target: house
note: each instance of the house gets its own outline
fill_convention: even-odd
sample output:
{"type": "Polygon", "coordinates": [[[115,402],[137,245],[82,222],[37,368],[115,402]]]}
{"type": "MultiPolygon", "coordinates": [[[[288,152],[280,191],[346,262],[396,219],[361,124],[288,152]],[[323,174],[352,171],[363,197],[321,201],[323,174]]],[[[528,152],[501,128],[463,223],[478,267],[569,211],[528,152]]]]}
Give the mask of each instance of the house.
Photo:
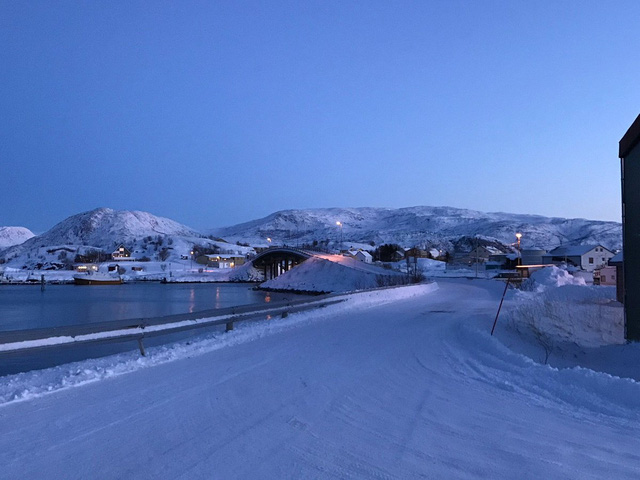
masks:
{"type": "Polygon", "coordinates": [[[515,269],[518,264],[518,258],[519,258],[517,253],[511,253],[507,254],[502,253],[490,255],[488,259],[485,263],[486,270],[511,270],[515,269]]]}
{"type": "Polygon", "coordinates": [[[623,263],[624,259],[623,252],[621,251],[609,260],[608,265],[616,268],[616,300],[621,303],[624,303],[624,286],[623,263]]]}
{"type": "Polygon", "coordinates": [[[608,285],[612,286],[616,285],[616,280],[617,276],[616,271],[616,266],[606,265],[598,268],[594,270],[593,275],[593,285],[608,285]]]}
{"type": "Polygon", "coordinates": [[[491,256],[505,255],[499,249],[489,245],[486,246],[480,245],[468,252],[455,253],[455,258],[456,262],[470,265],[475,263],[482,264],[490,260],[491,256]]]}
{"type": "Polygon", "coordinates": [[[354,256],[356,259],[365,263],[372,263],[373,259],[370,253],[360,250],[354,256]]]}
{"type": "Polygon", "coordinates": [[[75,266],[75,271],[80,272],[98,271],[98,265],[96,264],[80,264],[75,266]]]}
{"type": "Polygon", "coordinates": [[[520,260],[521,258],[520,265],[539,265],[543,263],[542,258],[548,251],[541,249],[522,249],[520,252],[520,260]]]}
{"type": "Polygon", "coordinates": [[[132,261],[135,259],[131,257],[131,251],[121,244],[118,247],[111,255],[113,260],[118,261],[132,261]]]}
{"type": "Polygon", "coordinates": [[[233,268],[245,263],[245,258],[243,254],[221,253],[217,253],[215,254],[207,254],[201,255],[196,258],[196,263],[215,268],[233,268]]]}
{"type": "Polygon", "coordinates": [[[404,253],[404,257],[416,258],[429,258],[430,256],[429,252],[425,250],[415,247],[412,248],[405,251],[404,253]]]}
{"type": "Polygon", "coordinates": [[[400,249],[395,251],[391,254],[392,261],[400,261],[404,259],[405,257],[404,251],[400,249]]]}
{"type": "Polygon", "coordinates": [[[623,237],[624,266],[623,271],[623,286],[625,325],[625,339],[635,341],[640,341],[640,296],[636,293],[640,291],[640,191],[638,187],[640,180],[640,115],[638,115],[619,142],[619,153],[621,172],[622,225],[623,237]]]}
{"type": "Polygon", "coordinates": [[[546,254],[542,255],[542,263],[547,265],[552,264],[557,265],[565,263],[579,268],[592,273],[597,268],[606,265],[610,258],[614,257],[614,253],[601,245],[582,245],[580,246],[557,247],[546,254]]]}

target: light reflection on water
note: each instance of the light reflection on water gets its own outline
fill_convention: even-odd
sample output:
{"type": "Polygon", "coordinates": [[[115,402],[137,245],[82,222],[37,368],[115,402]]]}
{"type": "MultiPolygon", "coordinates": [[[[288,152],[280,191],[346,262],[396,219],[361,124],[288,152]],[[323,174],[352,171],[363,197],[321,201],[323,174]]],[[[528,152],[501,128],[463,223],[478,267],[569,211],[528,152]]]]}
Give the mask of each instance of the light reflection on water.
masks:
{"type": "Polygon", "coordinates": [[[38,286],[20,286],[6,285],[0,286],[0,330],[14,330],[99,322],[132,318],[151,317],[229,307],[238,305],[257,304],[273,301],[303,297],[297,295],[265,292],[253,290],[253,286],[248,284],[171,284],[142,283],[107,286],[48,285],[43,293],[38,286]]]}
{"type": "Polygon", "coordinates": [[[193,288],[191,288],[189,298],[190,303],[189,306],[189,313],[193,313],[195,310],[195,289],[193,288]]]}

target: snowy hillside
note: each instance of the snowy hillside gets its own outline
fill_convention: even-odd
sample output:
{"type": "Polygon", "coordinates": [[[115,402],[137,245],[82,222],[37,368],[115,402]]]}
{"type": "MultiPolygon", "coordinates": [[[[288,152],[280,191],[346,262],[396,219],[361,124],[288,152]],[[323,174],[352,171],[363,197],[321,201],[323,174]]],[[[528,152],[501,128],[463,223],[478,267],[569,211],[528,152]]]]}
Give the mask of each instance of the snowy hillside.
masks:
{"type": "Polygon", "coordinates": [[[13,265],[20,266],[24,265],[28,268],[61,268],[64,263],[72,260],[79,254],[83,255],[92,250],[98,250],[110,254],[119,244],[124,244],[136,258],[147,257],[151,259],[170,260],[189,254],[195,244],[207,248],[218,248],[222,251],[229,250],[243,254],[252,250],[247,248],[215,241],[188,227],[172,220],[139,211],[119,211],[106,208],[99,208],[94,210],[78,214],[65,219],[43,234],[32,238],[22,244],[0,251],[0,256],[13,265]],[[163,253],[164,258],[157,258],[163,253]]]}
{"type": "Polygon", "coordinates": [[[7,248],[12,246],[21,244],[35,235],[28,229],[24,227],[7,227],[0,227],[0,249],[7,248]]]}
{"type": "Polygon", "coordinates": [[[395,208],[333,208],[280,211],[261,219],[225,228],[216,229],[211,232],[229,241],[242,240],[258,245],[265,245],[268,236],[276,244],[297,244],[327,241],[333,245],[339,243],[342,235],[344,245],[397,243],[404,247],[421,246],[433,246],[451,251],[455,242],[462,237],[480,236],[489,240],[496,240],[507,246],[515,241],[515,232],[522,232],[522,248],[541,248],[550,249],[558,245],[598,243],[613,249],[621,249],[621,223],[575,219],[553,218],[534,215],[499,213],[490,213],[446,207],[423,207],[395,208]],[[336,224],[342,222],[342,229],[336,224]]]}

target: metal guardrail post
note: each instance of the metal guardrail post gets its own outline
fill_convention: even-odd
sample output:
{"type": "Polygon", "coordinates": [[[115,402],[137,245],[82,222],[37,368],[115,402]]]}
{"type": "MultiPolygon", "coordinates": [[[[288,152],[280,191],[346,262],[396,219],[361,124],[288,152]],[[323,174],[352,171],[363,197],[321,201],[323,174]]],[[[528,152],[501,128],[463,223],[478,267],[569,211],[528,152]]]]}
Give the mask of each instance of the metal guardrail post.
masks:
{"type": "Polygon", "coordinates": [[[234,329],[234,325],[233,322],[227,322],[225,332],[228,332],[233,330],[234,329]]]}
{"type": "Polygon", "coordinates": [[[139,337],[138,340],[138,344],[141,355],[142,356],[146,356],[146,354],[143,342],[143,337],[139,337]]]}

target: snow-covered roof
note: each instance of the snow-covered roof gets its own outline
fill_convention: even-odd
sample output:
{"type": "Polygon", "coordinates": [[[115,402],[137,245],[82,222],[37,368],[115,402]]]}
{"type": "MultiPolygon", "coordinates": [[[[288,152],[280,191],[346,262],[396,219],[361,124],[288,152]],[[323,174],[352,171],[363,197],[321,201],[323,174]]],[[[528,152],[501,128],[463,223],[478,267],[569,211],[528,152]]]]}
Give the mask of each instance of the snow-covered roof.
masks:
{"type": "Polygon", "coordinates": [[[624,252],[620,251],[610,259],[609,258],[609,263],[622,263],[623,261],[623,253],[624,252]]]}
{"type": "Polygon", "coordinates": [[[553,256],[581,256],[593,250],[598,247],[602,248],[608,252],[613,253],[601,245],[581,245],[577,246],[558,247],[552,250],[548,253],[544,255],[544,257],[553,256]]]}
{"type": "Polygon", "coordinates": [[[356,253],[356,255],[360,255],[367,259],[372,259],[372,255],[365,251],[360,251],[356,253]]]}

